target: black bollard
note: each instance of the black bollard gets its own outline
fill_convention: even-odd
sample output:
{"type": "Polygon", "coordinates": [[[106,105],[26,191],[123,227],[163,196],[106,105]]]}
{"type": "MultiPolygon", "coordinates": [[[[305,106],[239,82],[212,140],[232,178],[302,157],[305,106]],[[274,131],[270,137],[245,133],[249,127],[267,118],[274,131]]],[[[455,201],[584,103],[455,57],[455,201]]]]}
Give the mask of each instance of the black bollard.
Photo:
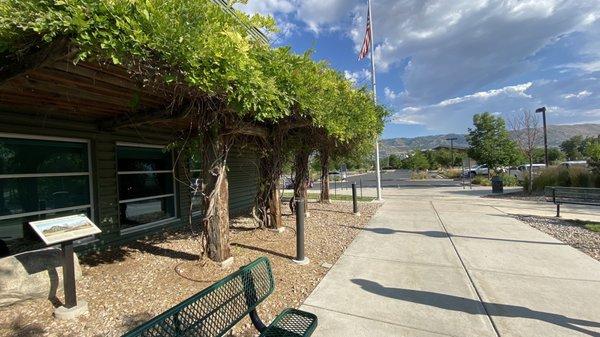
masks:
{"type": "Polygon", "coordinates": [[[352,185],[352,190],[353,208],[353,213],[356,215],[360,215],[358,208],[357,197],[356,183],[353,182],[352,185]]]}
{"type": "Polygon", "coordinates": [[[75,278],[74,255],[73,246],[73,241],[68,241],[61,244],[63,259],[63,278],[65,301],[64,307],[69,309],[77,306],[75,278]]]}
{"type": "Polygon", "coordinates": [[[309,259],[305,257],[304,236],[305,208],[305,201],[302,197],[296,200],[296,236],[297,250],[296,259],[292,260],[297,264],[304,265],[309,263],[309,259]]]}

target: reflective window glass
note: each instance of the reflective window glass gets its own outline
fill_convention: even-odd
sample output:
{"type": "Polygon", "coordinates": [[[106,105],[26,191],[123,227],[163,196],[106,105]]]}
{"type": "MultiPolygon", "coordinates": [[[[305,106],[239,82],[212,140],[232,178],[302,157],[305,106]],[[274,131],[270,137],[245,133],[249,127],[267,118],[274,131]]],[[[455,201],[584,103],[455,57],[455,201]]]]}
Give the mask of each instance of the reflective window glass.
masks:
{"type": "Polygon", "coordinates": [[[174,201],[174,197],[167,197],[147,200],[134,202],[122,203],[120,206],[121,225],[125,227],[131,227],[151,223],[162,220],[171,218],[175,216],[174,201]]]}
{"type": "Polygon", "coordinates": [[[83,142],[56,140],[26,139],[10,137],[0,137],[0,248],[9,247],[1,252],[5,254],[13,254],[40,246],[37,237],[29,232],[28,221],[47,219],[68,215],[85,213],[91,217],[91,207],[88,144],[83,142]]]}
{"type": "Polygon", "coordinates": [[[118,172],[133,171],[158,171],[171,170],[172,168],[171,152],[165,150],[160,148],[151,148],[127,146],[119,146],[117,150],[118,168],[118,172]]]}
{"type": "Polygon", "coordinates": [[[133,174],[119,175],[119,199],[124,200],[142,198],[167,194],[173,194],[173,175],[170,173],[149,173],[147,174],[133,174]]]}
{"type": "Polygon", "coordinates": [[[120,220],[122,227],[133,227],[175,217],[174,178],[172,170],[172,153],[159,148],[126,146],[118,146],[117,150],[120,220]]]}
{"type": "Polygon", "coordinates": [[[88,165],[87,144],[83,143],[59,141],[36,140],[12,138],[0,138],[0,175],[5,174],[24,174],[47,173],[61,173],[84,172],[88,172],[88,165]]]}
{"type": "Polygon", "coordinates": [[[78,206],[86,205],[90,204],[89,177],[85,176],[43,177],[37,178],[22,178],[0,179],[0,216],[34,212],[78,206]]]}

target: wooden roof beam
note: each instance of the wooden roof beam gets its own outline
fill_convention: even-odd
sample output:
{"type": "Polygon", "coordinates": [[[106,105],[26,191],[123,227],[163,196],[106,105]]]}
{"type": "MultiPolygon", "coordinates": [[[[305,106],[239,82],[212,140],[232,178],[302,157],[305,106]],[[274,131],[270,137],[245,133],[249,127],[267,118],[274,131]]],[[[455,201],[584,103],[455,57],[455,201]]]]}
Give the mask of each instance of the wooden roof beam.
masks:
{"type": "Polygon", "coordinates": [[[69,56],[70,52],[69,44],[67,39],[61,39],[50,44],[34,50],[24,55],[15,57],[11,60],[2,60],[0,68],[0,86],[13,78],[33,69],[39,68],[52,63],[62,58],[69,56]]]}
{"type": "Polygon", "coordinates": [[[134,113],[126,114],[115,118],[99,121],[99,129],[107,131],[113,131],[122,128],[143,125],[163,121],[168,121],[180,118],[184,116],[187,109],[179,109],[174,113],[170,112],[163,108],[159,109],[154,109],[144,110],[134,113]]]}

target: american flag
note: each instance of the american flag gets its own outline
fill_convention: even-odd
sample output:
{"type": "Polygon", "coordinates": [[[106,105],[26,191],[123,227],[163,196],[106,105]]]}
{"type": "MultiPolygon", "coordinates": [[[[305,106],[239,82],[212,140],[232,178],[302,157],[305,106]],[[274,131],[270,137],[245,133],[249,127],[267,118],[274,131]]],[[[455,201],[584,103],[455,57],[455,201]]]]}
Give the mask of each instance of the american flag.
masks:
{"type": "Polygon", "coordinates": [[[368,10],[367,20],[366,31],[362,47],[358,56],[358,60],[361,60],[366,57],[369,51],[370,46],[371,42],[371,24],[370,20],[371,20],[370,10],[368,10]]]}

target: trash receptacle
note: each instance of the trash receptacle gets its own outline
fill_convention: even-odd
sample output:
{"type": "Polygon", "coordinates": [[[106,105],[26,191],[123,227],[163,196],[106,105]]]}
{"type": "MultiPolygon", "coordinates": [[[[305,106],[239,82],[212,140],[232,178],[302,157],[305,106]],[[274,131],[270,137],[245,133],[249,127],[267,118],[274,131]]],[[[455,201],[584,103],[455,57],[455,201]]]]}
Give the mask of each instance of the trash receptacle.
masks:
{"type": "Polygon", "coordinates": [[[492,178],[492,193],[496,194],[500,194],[503,193],[503,181],[501,177],[497,176],[496,176],[492,178]]]}

